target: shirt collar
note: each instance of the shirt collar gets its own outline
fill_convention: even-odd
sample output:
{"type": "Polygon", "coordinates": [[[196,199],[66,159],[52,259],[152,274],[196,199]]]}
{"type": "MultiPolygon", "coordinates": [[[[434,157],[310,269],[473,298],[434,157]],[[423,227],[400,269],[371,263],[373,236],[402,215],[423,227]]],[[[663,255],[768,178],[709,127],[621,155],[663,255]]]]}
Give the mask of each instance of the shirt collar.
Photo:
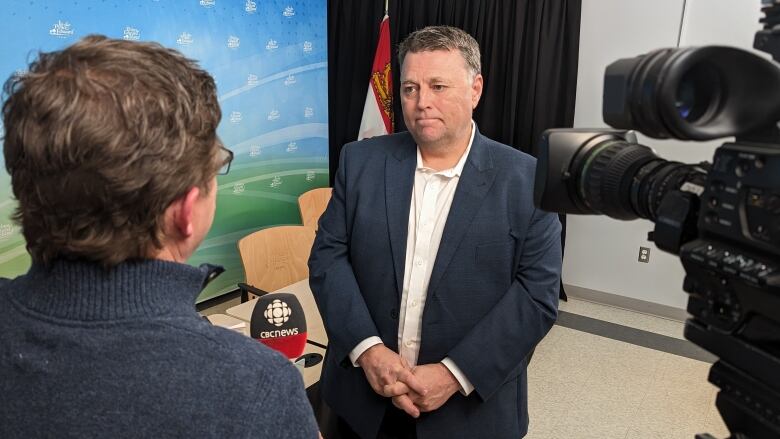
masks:
{"type": "Polygon", "coordinates": [[[471,133],[469,142],[467,148],[464,152],[455,167],[439,171],[436,171],[424,165],[419,146],[417,146],[417,164],[416,171],[426,171],[434,174],[438,174],[447,177],[461,176],[464,167],[472,146],[475,134],[475,124],[473,120],[471,122],[471,133]]]}

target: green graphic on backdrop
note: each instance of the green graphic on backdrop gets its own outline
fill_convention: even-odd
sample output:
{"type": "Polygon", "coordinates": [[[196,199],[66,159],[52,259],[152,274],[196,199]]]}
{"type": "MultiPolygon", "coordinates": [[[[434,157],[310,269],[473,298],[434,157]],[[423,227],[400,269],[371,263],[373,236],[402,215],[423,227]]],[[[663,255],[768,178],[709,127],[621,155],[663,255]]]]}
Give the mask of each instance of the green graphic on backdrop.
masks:
{"type": "MultiPolygon", "coordinates": [[[[14,74],[23,74],[36,52],[58,50],[86,35],[95,33],[129,40],[156,41],[165,46],[175,48],[199,62],[216,79],[223,116],[218,132],[225,145],[234,151],[235,157],[230,173],[218,179],[217,211],[212,229],[190,264],[207,262],[223,265],[227,271],[213,282],[198,300],[204,300],[235,289],[244,276],[236,246],[237,239],[257,230],[276,225],[301,223],[296,200],[302,192],[328,185],[326,0],[230,0],[175,0],[29,1],[5,1],[2,13],[4,26],[0,33],[0,76],[3,80],[14,74]]],[[[11,193],[10,178],[4,170],[0,174],[0,277],[14,277],[27,271],[30,261],[20,229],[9,220],[16,205],[11,193]]]]}
{"type": "Polygon", "coordinates": [[[30,262],[30,257],[26,250],[24,240],[17,226],[11,222],[10,218],[16,205],[12,197],[10,185],[10,178],[6,172],[0,172],[0,276],[6,277],[25,272],[29,266],[30,262]]]}

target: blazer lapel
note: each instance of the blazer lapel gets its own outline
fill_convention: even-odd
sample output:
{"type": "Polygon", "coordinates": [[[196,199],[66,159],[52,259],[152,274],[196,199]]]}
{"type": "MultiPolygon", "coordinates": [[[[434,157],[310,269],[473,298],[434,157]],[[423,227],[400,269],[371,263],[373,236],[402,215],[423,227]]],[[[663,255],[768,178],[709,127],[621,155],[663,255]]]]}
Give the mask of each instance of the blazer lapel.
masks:
{"type": "Polygon", "coordinates": [[[403,281],[408,233],[408,223],[416,162],[416,145],[411,135],[407,135],[391,155],[387,156],[385,169],[386,209],[393,264],[395,272],[398,298],[402,296],[403,281]]]}
{"type": "Polygon", "coordinates": [[[436,289],[454,254],[494,181],[496,171],[493,165],[492,158],[482,135],[476,131],[470,153],[460,178],[445,225],[428,287],[428,297],[436,293],[436,289]]]}

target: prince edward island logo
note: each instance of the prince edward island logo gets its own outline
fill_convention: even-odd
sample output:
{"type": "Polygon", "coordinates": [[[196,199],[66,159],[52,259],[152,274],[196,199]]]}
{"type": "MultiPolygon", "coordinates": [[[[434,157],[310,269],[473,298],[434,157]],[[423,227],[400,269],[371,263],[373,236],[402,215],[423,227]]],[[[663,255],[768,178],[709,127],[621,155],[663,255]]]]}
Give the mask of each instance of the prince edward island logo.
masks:
{"type": "Polygon", "coordinates": [[[285,302],[275,298],[272,303],[269,304],[264,312],[264,316],[268,322],[278,327],[281,326],[288,321],[292,313],[291,310],[285,302]]]}
{"type": "Polygon", "coordinates": [[[130,26],[126,26],[123,31],[123,39],[130,41],[136,41],[140,40],[140,30],[136,28],[134,28],[130,26]]]}
{"type": "Polygon", "coordinates": [[[66,38],[73,35],[74,31],[70,23],[66,21],[58,20],[58,22],[53,25],[49,32],[50,35],[60,38],[66,38]]]}
{"type": "Polygon", "coordinates": [[[179,45],[183,46],[187,46],[191,45],[194,41],[192,35],[186,32],[182,32],[179,37],[176,41],[179,45]]]}

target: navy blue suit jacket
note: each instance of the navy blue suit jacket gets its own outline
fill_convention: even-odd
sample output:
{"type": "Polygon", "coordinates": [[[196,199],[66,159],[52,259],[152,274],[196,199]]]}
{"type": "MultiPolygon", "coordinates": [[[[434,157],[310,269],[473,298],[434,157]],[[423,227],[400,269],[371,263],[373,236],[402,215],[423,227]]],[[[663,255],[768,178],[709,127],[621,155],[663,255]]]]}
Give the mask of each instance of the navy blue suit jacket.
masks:
{"type": "MultiPolygon", "coordinates": [[[[535,158],[485,137],[477,132],[457,187],[431,275],[423,317],[418,365],[438,362],[450,356],[476,388],[467,398],[458,392],[439,409],[422,415],[416,423],[418,438],[520,438],[527,432],[526,356],[549,330],[556,318],[561,263],[560,224],[556,215],[533,208],[535,158]]],[[[352,367],[347,354],[360,342],[370,336],[379,336],[387,347],[397,352],[398,315],[403,285],[408,219],[416,165],[416,144],[408,131],[347,144],[342,150],[331,201],[322,217],[309,262],[310,283],[330,340],[321,380],[322,395],[331,408],[348,422],[361,437],[375,438],[389,400],[374,393],[360,368],[352,367]]]]}

